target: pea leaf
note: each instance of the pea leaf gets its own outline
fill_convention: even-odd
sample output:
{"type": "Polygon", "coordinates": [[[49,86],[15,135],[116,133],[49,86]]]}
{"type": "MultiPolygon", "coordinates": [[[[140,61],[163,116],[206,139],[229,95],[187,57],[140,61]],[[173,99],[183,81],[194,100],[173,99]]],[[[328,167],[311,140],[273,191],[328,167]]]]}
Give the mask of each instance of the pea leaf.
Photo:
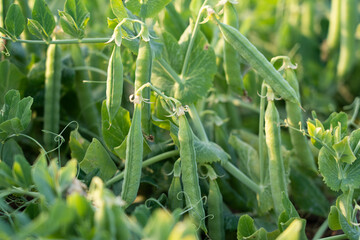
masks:
{"type": "Polygon", "coordinates": [[[342,162],[348,163],[349,164],[353,163],[356,159],[356,158],[350,147],[349,137],[347,135],[343,140],[333,145],[332,147],[336,152],[338,159],[342,162]]]}
{"type": "Polygon", "coordinates": [[[110,0],[111,8],[115,16],[121,21],[123,19],[128,17],[128,15],[123,3],[122,0],[110,0]]]}
{"type": "Polygon", "coordinates": [[[49,170],[47,166],[47,161],[44,155],[42,154],[37,160],[35,164],[33,165],[32,170],[32,175],[33,181],[38,191],[45,196],[45,198],[48,203],[52,203],[55,201],[56,197],[55,182],[53,176],[51,175],[49,170]]]}
{"type": "Polygon", "coordinates": [[[77,162],[75,159],[71,159],[73,160],[68,161],[65,166],[60,169],[58,174],[59,174],[58,178],[60,190],[60,192],[62,192],[68,188],[73,182],[76,177],[77,171],[77,162]]]}
{"type": "Polygon", "coordinates": [[[108,112],[105,99],[102,104],[101,112],[102,132],[105,143],[109,150],[115,153],[114,148],[119,146],[123,142],[127,135],[131,124],[130,115],[128,111],[124,108],[120,107],[113,119],[111,125],[108,112]]]}
{"type": "Polygon", "coordinates": [[[163,34],[164,44],[163,55],[163,59],[154,62],[154,66],[152,74],[152,82],[155,86],[163,91],[168,95],[172,96],[180,100],[184,104],[192,103],[207,95],[208,90],[211,88],[213,76],[216,72],[216,61],[215,54],[212,48],[208,43],[204,35],[200,31],[196,36],[193,47],[191,51],[188,64],[182,77],[181,74],[188,45],[190,40],[191,32],[191,27],[189,27],[183,34],[178,43],[176,41],[174,37],[169,34],[163,34]]]}
{"type": "Polygon", "coordinates": [[[43,39],[45,41],[50,41],[51,39],[49,35],[45,32],[45,30],[38,21],[32,19],[28,19],[28,23],[27,25],[30,32],[32,34],[39,38],[43,39]]]}
{"type": "Polygon", "coordinates": [[[10,33],[16,37],[19,37],[22,32],[24,31],[25,25],[25,19],[23,15],[20,7],[16,4],[12,4],[9,8],[9,9],[6,16],[5,21],[6,28],[10,33]]]}
{"type": "Polygon", "coordinates": [[[6,93],[4,100],[4,104],[0,112],[0,140],[4,140],[8,136],[12,134],[16,134],[20,133],[26,129],[30,122],[31,118],[31,107],[33,100],[31,97],[27,97],[20,100],[20,93],[16,90],[11,90],[6,93]]]}
{"type": "Polygon", "coordinates": [[[71,151],[71,157],[75,159],[77,159],[78,162],[81,162],[84,158],[87,150],[90,144],[90,142],[81,136],[77,129],[75,130],[73,130],[70,134],[69,146],[71,151]]]}
{"type": "Polygon", "coordinates": [[[49,8],[45,0],[35,0],[35,1],[32,13],[33,20],[28,19],[32,26],[30,26],[29,31],[33,34],[37,36],[39,36],[38,32],[40,32],[41,37],[45,40],[49,41],[50,40],[51,40],[50,36],[52,33],[55,27],[55,21],[54,17],[49,8]],[[34,27],[38,31],[33,31],[35,30],[34,27]]]}
{"type": "Polygon", "coordinates": [[[330,152],[324,146],[320,151],[318,156],[319,170],[323,177],[326,184],[334,191],[345,190],[350,187],[354,189],[360,187],[360,178],[358,177],[360,174],[360,161],[358,160],[354,161],[351,165],[347,165],[347,168],[343,168],[343,164],[338,165],[334,156],[332,156],[330,152]],[[339,166],[344,169],[339,170],[339,166]],[[342,172],[342,174],[339,173],[342,172]]]}
{"type": "Polygon", "coordinates": [[[14,160],[14,156],[17,155],[24,155],[22,149],[17,142],[13,139],[8,139],[4,144],[4,146],[3,147],[1,142],[0,144],[0,148],[3,148],[3,151],[1,159],[4,162],[9,166],[12,167],[14,160]]]}
{"type": "Polygon", "coordinates": [[[83,159],[80,164],[80,168],[87,174],[96,169],[99,169],[99,177],[105,181],[112,177],[115,173],[117,171],[117,167],[116,166],[100,142],[95,138],[93,138],[93,139],[89,146],[83,159]]]}
{"type": "Polygon", "coordinates": [[[157,16],[157,15],[165,6],[171,2],[171,0],[149,0],[145,1],[137,0],[127,0],[125,3],[127,8],[133,13],[141,17],[142,18],[151,18],[157,16]]]}
{"type": "Polygon", "coordinates": [[[252,234],[256,232],[256,227],[255,229],[254,221],[249,215],[245,214],[246,215],[241,216],[238,223],[237,234],[237,238],[240,239],[251,236],[252,234]]]}
{"type": "Polygon", "coordinates": [[[358,130],[355,130],[351,133],[349,138],[350,146],[353,152],[356,157],[356,158],[360,158],[360,129],[356,129],[358,130]]]}
{"type": "Polygon", "coordinates": [[[343,215],[339,211],[339,220],[341,227],[341,228],[349,239],[350,240],[358,240],[360,237],[360,232],[356,226],[351,226],[343,215]]]}
{"type": "Polygon", "coordinates": [[[86,25],[90,18],[90,15],[85,6],[82,0],[68,0],[65,2],[65,6],[64,10],[66,11],[59,11],[59,14],[61,18],[60,23],[64,31],[69,34],[80,39],[84,37],[84,33],[86,25]]]}
{"type": "Polygon", "coordinates": [[[336,206],[331,206],[330,211],[328,215],[328,220],[329,228],[334,231],[339,230],[341,230],[341,227],[339,219],[339,214],[338,210],[336,206]]]}
{"type": "MultiPolygon", "coordinates": [[[[25,77],[25,76],[14,64],[7,60],[5,60],[0,62],[0,96],[5,96],[6,92],[12,89],[19,89],[22,81],[25,77]]],[[[3,104],[4,102],[3,98],[0,98],[0,104],[3,104]]]]}
{"type": "Polygon", "coordinates": [[[14,178],[18,182],[21,187],[26,188],[30,187],[32,185],[31,168],[30,164],[27,161],[23,155],[16,155],[12,170],[14,178]]]}
{"type": "Polygon", "coordinates": [[[280,240],[285,240],[289,239],[298,240],[306,240],[307,238],[305,232],[305,230],[306,220],[298,218],[293,218],[289,220],[289,222],[285,225],[288,225],[284,231],[275,239],[280,240]]]}

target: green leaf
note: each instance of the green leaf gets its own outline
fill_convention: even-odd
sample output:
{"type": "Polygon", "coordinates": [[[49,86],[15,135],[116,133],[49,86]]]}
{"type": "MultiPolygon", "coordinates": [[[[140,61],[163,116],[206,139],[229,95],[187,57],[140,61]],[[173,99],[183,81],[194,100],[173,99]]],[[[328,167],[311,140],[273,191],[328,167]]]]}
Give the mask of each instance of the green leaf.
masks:
{"type": "Polygon", "coordinates": [[[243,239],[250,236],[254,233],[255,233],[257,229],[255,228],[254,221],[249,215],[245,214],[246,215],[242,215],[239,220],[237,230],[237,239],[243,239]]]}
{"type": "Polygon", "coordinates": [[[323,122],[323,125],[325,129],[328,129],[337,127],[340,122],[341,126],[341,134],[342,136],[346,134],[347,128],[347,124],[348,118],[347,114],[343,112],[338,112],[340,113],[333,112],[328,118],[328,119],[323,122]]]}
{"type": "Polygon", "coordinates": [[[122,0],[110,0],[111,7],[112,11],[119,21],[121,21],[123,19],[128,17],[128,15],[123,3],[122,0]]]}
{"type": "MultiPolygon", "coordinates": [[[[35,21],[37,21],[36,25],[40,25],[43,30],[44,34],[47,36],[46,40],[51,40],[50,37],[55,27],[55,21],[54,17],[45,0],[35,0],[34,7],[33,6],[32,16],[35,21]]],[[[39,26],[36,27],[39,28],[39,26]]]]}
{"type": "Polygon", "coordinates": [[[49,42],[51,40],[50,36],[46,33],[44,29],[40,24],[38,21],[32,19],[28,19],[28,23],[27,25],[30,32],[32,34],[39,38],[45,40],[43,41],[49,42]]]}
{"type": "Polygon", "coordinates": [[[324,193],[320,190],[315,181],[307,175],[304,174],[295,168],[291,168],[290,181],[292,192],[292,198],[296,206],[303,211],[311,213],[318,216],[323,216],[323,217],[327,216],[329,207],[329,202],[324,193]],[[313,200],[316,199],[316,201],[313,200]]]}
{"type": "Polygon", "coordinates": [[[80,168],[87,174],[94,170],[95,169],[99,169],[99,177],[105,181],[112,177],[115,173],[117,171],[117,167],[116,166],[102,145],[96,138],[93,138],[93,139],[89,146],[87,150],[84,158],[81,162],[80,164],[80,168]]]}
{"type": "Polygon", "coordinates": [[[0,140],[4,140],[8,136],[12,134],[16,134],[20,133],[27,128],[30,122],[31,118],[31,107],[33,100],[31,97],[27,97],[20,100],[20,93],[16,90],[11,90],[6,93],[4,100],[4,104],[0,113],[0,140]]]}
{"type": "Polygon", "coordinates": [[[306,221],[303,219],[296,218],[293,220],[291,220],[291,222],[289,226],[275,239],[278,240],[289,240],[287,239],[296,240],[305,240],[307,239],[305,233],[305,227],[306,221]]]}
{"type": "Polygon", "coordinates": [[[13,177],[12,171],[11,170],[7,164],[2,161],[0,161],[0,176],[2,180],[1,182],[0,180],[0,187],[4,187],[5,188],[10,187],[16,185],[15,180],[13,177]]]}
{"type": "Polygon", "coordinates": [[[336,151],[337,157],[339,160],[340,161],[345,163],[352,164],[356,159],[356,158],[352,151],[350,147],[350,143],[349,138],[347,135],[343,140],[337,143],[332,146],[335,151],[336,151]]]}
{"type": "Polygon", "coordinates": [[[64,31],[70,35],[76,37],[80,39],[84,37],[85,33],[85,28],[90,18],[90,15],[85,6],[82,0],[67,0],[65,4],[65,10],[63,11],[59,11],[59,14],[61,18],[60,23],[64,31]]]}
{"type": "Polygon", "coordinates": [[[52,203],[55,201],[56,197],[55,183],[54,179],[50,173],[48,168],[47,165],[47,161],[44,155],[42,154],[37,160],[35,164],[32,169],[32,175],[33,181],[38,191],[42,194],[43,194],[48,203],[52,203]]]}
{"type": "Polygon", "coordinates": [[[5,22],[6,27],[9,32],[13,35],[17,37],[21,36],[20,35],[23,31],[25,27],[25,19],[23,15],[20,7],[16,4],[12,4],[9,8],[9,9],[6,15],[5,22]]]}
{"type": "Polygon", "coordinates": [[[328,224],[330,229],[334,231],[339,230],[341,230],[341,227],[339,219],[339,214],[338,210],[336,206],[331,206],[330,211],[328,215],[328,224]]]}
{"type": "Polygon", "coordinates": [[[359,240],[360,238],[360,232],[356,226],[351,226],[346,219],[340,212],[339,215],[339,220],[341,227],[341,228],[349,239],[350,240],[359,240]]]}
{"type": "Polygon", "coordinates": [[[14,41],[18,41],[17,40],[16,36],[15,36],[8,31],[7,29],[0,27],[0,32],[9,37],[14,41]]]}
{"type": "Polygon", "coordinates": [[[3,150],[1,160],[7,164],[8,166],[12,167],[14,160],[14,156],[19,154],[20,155],[24,155],[24,154],[21,147],[19,145],[14,139],[8,139],[4,144],[4,147],[0,141],[0,149],[2,146],[3,150]]]}
{"type": "Polygon", "coordinates": [[[31,166],[28,162],[23,155],[17,155],[13,158],[15,159],[12,170],[14,179],[19,183],[21,187],[26,188],[30,187],[33,183],[31,175],[31,166]]]}
{"type": "Polygon", "coordinates": [[[77,129],[75,130],[73,130],[70,134],[69,146],[71,151],[71,157],[75,159],[77,159],[78,162],[81,162],[83,160],[87,150],[90,144],[90,142],[81,136],[77,129]]]}
{"type": "Polygon", "coordinates": [[[77,162],[75,159],[71,159],[73,160],[68,161],[66,165],[59,170],[59,176],[58,180],[59,182],[60,192],[62,192],[68,188],[73,182],[76,177],[77,171],[77,162]]]}
{"type": "MultiPolygon", "coordinates": [[[[12,89],[19,89],[20,87],[21,82],[25,77],[25,76],[14,64],[7,60],[5,60],[0,62],[0,96],[1,96],[5,96],[6,92],[12,89]]],[[[2,97],[0,99],[0,104],[1,106],[4,102],[4,101],[2,97]]]]}
{"type": "MultiPolygon", "coordinates": [[[[319,170],[323,176],[324,180],[328,187],[329,187],[334,191],[345,190],[350,187],[354,189],[360,187],[360,178],[358,177],[360,174],[360,161],[358,160],[354,161],[351,165],[347,165],[347,168],[342,169],[340,171],[337,163],[335,157],[330,154],[329,150],[323,147],[320,151],[318,156],[319,170]]],[[[339,167],[342,167],[341,163],[339,167]]]]}
{"type": "Polygon", "coordinates": [[[356,158],[360,158],[360,129],[356,129],[358,130],[355,130],[351,133],[349,138],[350,146],[353,152],[356,157],[356,158]]]}
{"type": "Polygon", "coordinates": [[[93,209],[88,200],[83,196],[77,193],[72,193],[74,194],[69,195],[66,200],[67,204],[68,207],[72,209],[76,212],[80,219],[84,219],[87,217],[93,218],[93,209]]]}
{"type": "Polygon", "coordinates": [[[102,132],[105,143],[109,150],[115,153],[114,148],[117,147],[123,143],[129,131],[131,123],[130,115],[128,111],[124,108],[120,107],[113,119],[111,125],[110,123],[108,111],[106,105],[105,99],[102,104],[101,112],[102,132]]]}
{"type": "Polygon", "coordinates": [[[216,61],[215,54],[212,48],[208,43],[204,35],[200,31],[196,36],[192,50],[190,54],[189,61],[185,75],[181,76],[181,70],[184,63],[183,60],[186,54],[188,44],[189,44],[191,33],[191,26],[184,32],[178,44],[176,41],[170,34],[163,34],[164,44],[163,55],[163,59],[154,62],[154,66],[151,80],[154,85],[163,91],[168,95],[177,98],[184,104],[190,104],[206,96],[212,85],[213,76],[216,72],[216,61]]]}
{"type": "Polygon", "coordinates": [[[126,2],[125,0],[126,7],[133,13],[141,17],[142,18],[151,18],[157,16],[160,11],[169,3],[172,1],[170,0],[149,0],[145,1],[137,0],[127,0],[126,2]]]}

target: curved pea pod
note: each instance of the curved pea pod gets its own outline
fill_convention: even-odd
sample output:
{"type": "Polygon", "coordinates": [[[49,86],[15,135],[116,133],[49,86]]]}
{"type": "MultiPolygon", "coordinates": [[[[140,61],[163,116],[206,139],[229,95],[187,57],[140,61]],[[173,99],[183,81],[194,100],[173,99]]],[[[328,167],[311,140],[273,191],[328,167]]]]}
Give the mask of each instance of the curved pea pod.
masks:
{"type": "Polygon", "coordinates": [[[132,121],[127,138],[126,153],[125,167],[124,174],[124,179],[122,187],[121,197],[126,203],[125,207],[128,207],[136,198],[140,183],[142,165],[143,153],[143,137],[141,127],[141,103],[136,103],[134,109],[134,113],[132,121]]]}
{"type": "MultiPolygon", "coordinates": [[[[57,45],[53,44],[48,46],[46,60],[45,85],[45,91],[44,114],[44,130],[52,132],[57,134],[59,130],[60,114],[60,103],[61,81],[61,69],[62,65],[61,60],[61,48],[57,45]]],[[[54,134],[45,133],[44,136],[44,141],[46,146],[50,148],[54,147],[54,134]]]]}
{"type": "Polygon", "coordinates": [[[340,81],[345,79],[343,79],[349,72],[353,67],[355,59],[355,55],[356,49],[355,45],[356,43],[356,31],[357,17],[358,19],[357,12],[357,0],[341,0],[340,21],[340,53],[337,68],[337,75],[340,81]]]}
{"type": "MultiPolygon", "coordinates": [[[[307,138],[300,132],[294,129],[290,128],[289,131],[292,145],[295,151],[296,155],[300,161],[300,165],[306,169],[313,172],[317,172],[317,170],[313,156],[310,147],[309,147],[307,138]]],[[[294,128],[299,129],[299,123],[302,123],[302,110],[298,105],[291,102],[286,102],[287,121],[290,126],[294,128]]],[[[289,83],[297,93],[299,97],[299,88],[298,83],[295,72],[291,68],[287,68],[284,73],[284,77],[289,83]]]]}
{"type": "Polygon", "coordinates": [[[279,215],[284,209],[282,202],[282,191],[287,195],[287,189],[285,173],[284,164],[283,158],[281,152],[281,142],[279,120],[279,114],[276,108],[273,98],[269,97],[269,96],[274,95],[270,87],[268,90],[268,104],[265,114],[265,133],[266,143],[268,151],[269,161],[269,171],[271,190],[276,214],[279,215]]]}
{"type": "Polygon", "coordinates": [[[106,98],[106,105],[108,110],[110,123],[111,123],[115,116],[121,105],[122,96],[123,92],[123,67],[122,63],[121,56],[120,46],[115,44],[113,51],[110,58],[107,73],[106,98]]]}
{"type": "Polygon", "coordinates": [[[174,173],[172,181],[168,192],[169,204],[171,206],[169,206],[172,211],[178,208],[182,209],[184,207],[184,203],[183,194],[181,194],[182,190],[181,181],[180,179],[181,173],[180,159],[179,159],[175,162],[174,167],[174,173]]]}
{"type": "Polygon", "coordinates": [[[231,44],[236,51],[248,62],[251,67],[255,69],[258,74],[273,88],[276,93],[286,100],[299,104],[300,104],[297,96],[295,91],[291,87],[284,79],[281,75],[265,57],[254,45],[235,28],[226,24],[219,22],[214,15],[213,19],[215,19],[226,41],[231,44]]]}
{"type": "MultiPolygon", "coordinates": [[[[235,91],[236,93],[241,94],[244,89],[241,71],[239,58],[238,54],[231,45],[231,44],[225,41],[224,46],[224,68],[225,76],[227,83],[231,89],[235,91]]],[[[224,6],[224,23],[228,25],[233,27],[238,28],[239,24],[237,12],[232,3],[226,2],[224,6]]]]}
{"type": "Polygon", "coordinates": [[[186,204],[187,208],[190,208],[190,215],[197,226],[199,226],[206,234],[207,231],[204,220],[205,216],[199,183],[194,145],[193,133],[187,120],[185,115],[181,115],[179,118],[179,126],[178,137],[180,145],[181,170],[183,187],[185,194],[186,204]]]}
{"type": "MultiPolygon", "coordinates": [[[[140,42],[137,60],[136,61],[135,84],[135,92],[140,87],[146,83],[150,82],[151,77],[152,65],[152,54],[150,45],[150,41],[145,41],[141,38],[140,42]]],[[[150,135],[151,117],[151,111],[150,104],[143,102],[142,111],[142,116],[141,123],[143,131],[146,135],[150,135]]],[[[150,88],[146,88],[142,90],[142,98],[146,99],[150,99],[150,88]]]]}

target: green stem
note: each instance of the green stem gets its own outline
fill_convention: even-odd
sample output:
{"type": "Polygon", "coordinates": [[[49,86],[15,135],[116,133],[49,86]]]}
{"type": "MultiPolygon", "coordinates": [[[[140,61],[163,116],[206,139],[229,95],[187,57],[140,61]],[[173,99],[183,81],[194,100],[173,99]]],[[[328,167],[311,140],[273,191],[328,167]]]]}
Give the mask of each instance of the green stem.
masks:
{"type": "Polygon", "coordinates": [[[195,39],[196,35],[198,31],[201,17],[202,13],[202,12],[204,9],[203,7],[207,4],[208,0],[205,0],[202,6],[201,7],[195,23],[194,29],[191,36],[190,40],[185,57],[183,67],[181,73],[182,78],[186,73],[186,72],[188,66],[190,55],[195,39]]]}
{"type": "MultiPolygon", "coordinates": [[[[16,42],[32,44],[45,44],[43,45],[52,44],[71,44],[90,43],[105,43],[109,41],[111,39],[109,38],[85,38],[81,39],[71,39],[53,40],[48,42],[41,40],[28,40],[18,39],[16,42]]],[[[0,36],[1,39],[12,41],[12,39],[7,37],[0,36]]]]}
{"type": "Polygon", "coordinates": [[[327,230],[328,226],[328,219],[326,219],[319,228],[314,236],[312,240],[319,240],[320,238],[324,233],[327,230]]]}
{"type": "Polygon", "coordinates": [[[235,166],[229,161],[227,161],[222,165],[225,170],[226,170],[232,175],[249,188],[256,193],[260,193],[261,191],[261,190],[260,186],[253,181],[242,172],[235,166]]]}
{"type": "Polygon", "coordinates": [[[343,234],[339,235],[328,237],[322,238],[318,240],[343,240],[348,239],[347,235],[343,234]]]}
{"type": "Polygon", "coordinates": [[[264,126],[266,98],[265,98],[267,90],[265,83],[262,84],[261,93],[260,109],[259,124],[259,150],[260,170],[260,185],[264,185],[266,172],[265,163],[264,145],[265,141],[264,132],[264,126]]]}
{"type": "Polygon", "coordinates": [[[203,125],[199,116],[196,108],[194,104],[190,104],[189,107],[189,113],[192,120],[194,124],[196,131],[199,136],[198,137],[203,141],[207,142],[209,141],[203,125]]]}
{"type": "Polygon", "coordinates": [[[18,194],[30,196],[34,198],[41,198],[42,195],[40,193],[36,192],[27,191],[20,188],[15,188],[11,189],[8,193],[10,193],[7,195],[14,194],[18,194]]]}
{"type": "MultiPolygon", "coordinates": [[[[98,73],[102,75],[107,76],[107,75],[106,71],[104,71],[101,69],[95,67],[87,66],[77,66],[72,68],[76,71],[90,71],[98,73]]],[[[100,82],[104,82],[106,81],[102,81],[100,82]]]]}
{"type": "MultiPolygon", "coordinates": [[[[179,150],[172,150],[158,155],[153,157],[146,160],[142,163],[142,168],[146,167],[153,164],[167,159],[171,157],[177,156],[179,154],[179,150]]],[[[125,171],[121,172],[106,182],[106,186],[110,186],[118,181],[122,180],[124,176],[124,172],[125,171]]]]}
{"type": "Polygon", "coordinates": [[[181,85],[185,82],[178,76],[178,75],[165,60],[161,58],[157,60],[158,63],[167,74],[169,77],[173,79],[173,81],[181,85]]]}

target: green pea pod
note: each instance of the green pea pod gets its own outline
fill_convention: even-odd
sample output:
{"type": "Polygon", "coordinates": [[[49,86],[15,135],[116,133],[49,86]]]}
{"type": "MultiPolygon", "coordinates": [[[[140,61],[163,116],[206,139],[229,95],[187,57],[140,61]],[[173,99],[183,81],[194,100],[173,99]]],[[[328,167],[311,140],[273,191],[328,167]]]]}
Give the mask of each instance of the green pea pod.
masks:
{"type": "Polygon", "coordinates": [[[213,15],[213,19],[215,19],[226,41],[232,45],[233,47],[257,72],[274,90],[278,94],[284,99],[295,103],[300,104],[297,96],[295,91],[291,87],[283,78],[281,75],[257,48],[253,44],[249,42],[247,38],[242,35],[236,28],[220,22],[213,15]]]}
{"type": "Polygon", "coordinates": [[[126,153],[125,167],[124,174],[124,179],[122,187],[121,197],[126,203],[125,207],[129,206],[136,198],[140,183],[142,165],[143,153],[143,137],[141,127],[141,103],[137,103],[139,104],[135,104],[134,110],[134,114],[127,138],[126,153]]]}
{"type": "MultiPolygon", "coordinates": [[[[52,132],[57,134],[59,130],[60,114],[60,103],[61,81],[61,70],[62,66],[61,57],[61,50],[59,46],[54,44],[55,45],[49,45],[47,51],[46,61],[45,84],[45,92],[44,115],[44,130],[52,132]]],[[[44,137],[45,146],[49,148],[53,148],[55,143],[54,140],[54,135],[46,133],[44,137]]]]}
{"type": "Polygon", "coordinates": [[[187,207],[190,208],[190,215],[196,224],[207,234],[207,231],[204,220],[205,216],[199,183],[197,168],[193,133],[187,120],[185,115],[181,115],[179,118],[179,126],[178,137],[180,145],[181,170],[182,176],[183,188],[185,193],[186,203],[187,207]]]}
{"type": "MultiPolygon", "coordinates": [[[[225,41],[224,46],[224,68],[226,81],[230,88],[238,94],[242,94],[244,89],[239,59],[238,53],[234,49],[231,44],[225,41]]],[[[224,5],[224,23],[237,29],[238,29],[239,25],[238,16],[235,8],[232,3],[228,2],[224,5]]]]}
{"type": "Polygon", "coordinates": [[[209,165],[207,165],[208,170],[209,182],[209,191],[207,205],[208,203],[208,215],[213,216],[208,219],[209,237],[214,240],[220,240],[225,239],[224,223],[224,219],[223,212],[224,214],[223,205],[223,201],[222,194],[216,180],[217,176],[213,168],[209,165]]]}
{"type": "MultiPolygon", "coordinates": [[[[305,169],[309,170],[313,172],[317,172],[317,170],[314,159],[312,153],[308,144],[307,138],[300,132],[294,129],[290,128],[289,131],[292,145],[293,145],[296,155],[300,161],[301,166],[305,169]]],[[[299,129],[299,125],[302,121],[302,111],[298,105],[291,102],[286,102],[287,121],[290,126],[294,128],[299,129]]],[[[297,93],[299,97],[299,88],[298,83],[295,72],[291,68],[287,68],[284,73],[284,77],[289,83],[297,93]]]]}
{"type": "Polygon", "coordinates": [[[337,67],[337,75],[340,80],[344,80],[344,78],[349,72],[352,68],[355,60],[355,56],[356,48],[355,49],[356,37],[357,11],[357,0],[342,0],[341,2],[340,27],[341,25],[340,38],[340,52],[339,59],[337,67]]]}
{"type": "Polygon", "coordinates": [[[174,173],[173,177],[168,193],[169,202],[170,208],[172,211],[178,208],[182,209],[184,206],[183,194],[178,194],[182,192],[181,180],[180,179],[181,172],[180,159],[176,161],[174,165],[174,173]]]}
{"type": "MultiPolygon", "coordinates": [[[[140,87],[146,83],[150,82],[152,67],[152,54],[149,40],[148,42],[141,39],[140,42],[137,60],[136,61],[135,84],[135,92],[140,87]]],[[[150,104],[143,102],[142,111],[142,129],[146,135],[150,135],[151,111],[150,104]]],[[[142,92],[142,97],[145,99],[150,99],[150,88],[145,88],[142,92]]]]}
{"type": "MultiPolygon", "coordinates": [[[[82,115],[88,128],[96,134],[100,136],[100,125],[99,112],[96,107],[96,105],[92,97],[91,88],[88,84],[83,84],[83,80],[89,79],[89,75],[87,71],[76,71],[75,82],[75,87],[77,91],[76,92],[82,115]]],[[[73,44],[71,51],[73,61],[75,67],[82,67],[86,65],[80,46],[77,44],[73,44]]]]}
{"type": "Polygon", "coordinates": [[[341,0],[332,0],[331,3],[331,9],[329,21],[329,27],[327,39],[327,47],[329,51],[333,51],[338,45],[339,43],[340,29],[340,14],[341,4],[341,0]]]}
{"type": "Polygon", "coordinates": [[[106,97],[106,105],[108,110],[110,123],[111,123],[120,108],[122,99],[123,89],[123,68],[121,56],[120,46],[115,44],[109,62],[107,73],[106,97]]]}
{"type": "Polygon", "coordinates": [[[281,142],[279,120],[279,114],[276,108],[272,95],[274,95],[270,87],[268,90],[268,105],[265,114],[265,135],[268,152],[269,160],[269,172],[271,189],[275,210],[277,217],[284,209],[282,202],[282,191],[287,195],[287,191],[286,180],[285,175],[284,164],[281,152],[281,142]]]}

